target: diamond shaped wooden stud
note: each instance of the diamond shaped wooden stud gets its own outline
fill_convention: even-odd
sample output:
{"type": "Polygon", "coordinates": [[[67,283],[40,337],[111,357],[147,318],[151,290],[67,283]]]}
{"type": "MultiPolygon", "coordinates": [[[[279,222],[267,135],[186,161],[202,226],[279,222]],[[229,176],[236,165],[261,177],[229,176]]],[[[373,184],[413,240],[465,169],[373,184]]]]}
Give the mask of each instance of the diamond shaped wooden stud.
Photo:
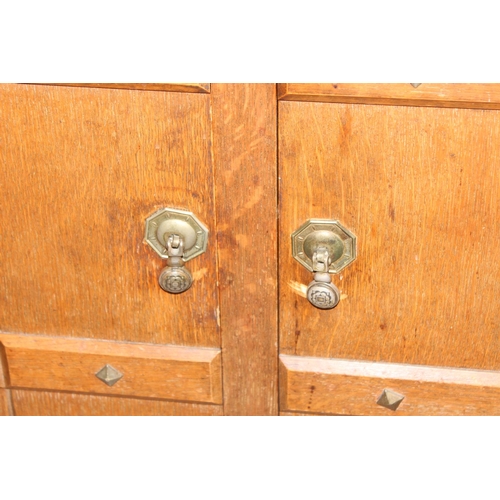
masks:
{"type": "Polygon", "coordinates": [[[377,400],[377,404],[394,411],[397,409],[404,398],[404,396],[393,391],[388,389],[384,389],[384,390],[377,400]]]}
{"type": "Polygon", "coordinates": [[[123,377],[123,374],[107,363],[105,366],[98,371],[95,375],[98,378],[109,386],[113,386],[117,382],[123,377]]]}

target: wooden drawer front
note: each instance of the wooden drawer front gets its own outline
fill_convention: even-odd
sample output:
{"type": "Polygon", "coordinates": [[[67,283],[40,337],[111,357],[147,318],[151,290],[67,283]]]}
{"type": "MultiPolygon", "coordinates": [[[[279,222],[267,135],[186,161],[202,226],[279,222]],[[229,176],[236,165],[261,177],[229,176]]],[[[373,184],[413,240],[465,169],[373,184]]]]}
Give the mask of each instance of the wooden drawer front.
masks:
{"type": "Polygon", "coordinates": [[[278,84],[278,97],[283,100],[376,104],[416,106],[449,107],[483,109],[500,109],[500,84],[439,84],[423,83],[415,88],[411,83],[391,84],[349,84],[345,83],[329,84],[288,84],[278,84]]]}
{"type": "Polygon", "coordinates": [[[352,415],[500,415],[500,372],[494,371],[443,368],[387,363],[375,363],[345,360],[280,355],[280,374],[282,411],[290,411],[352,415]],[[396,410],[390,410],[376,403],[385,388],[405,396],[396,410]]]}
{"type": "Polygon", "coordinates": [[[0,334],[0,342],[3,344],[7,367],[7,386],[14,388],[30,388],[155,398],[214,403],[222,403],[221,384],[220,350],[215,348],[196,348],[146,344],[54,338],[31,335],[0,334]],[[107,364],[122,373],[123,377],[111,386],[98,379],[95,374],[107,364]]]}

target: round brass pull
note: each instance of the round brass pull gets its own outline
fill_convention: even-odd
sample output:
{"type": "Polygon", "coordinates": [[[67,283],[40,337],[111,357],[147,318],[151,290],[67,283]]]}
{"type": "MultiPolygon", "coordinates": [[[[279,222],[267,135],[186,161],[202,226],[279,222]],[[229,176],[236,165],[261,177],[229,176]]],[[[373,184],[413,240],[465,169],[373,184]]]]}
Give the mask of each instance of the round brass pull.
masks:
{"type": "Polygon", "coordinates": [[[165,267],[162,271],[159,277],[159,284],[162,289],[170,293],[182,293],[191,287],[193,280],[191,273],[186,268],[182,267],[173,268],[171,267],[165,267]]]}
{"type": "Polygon", "coordinates": [[[322,309],[332,309],[339,303],[340,297],[340,292],[336,286],[331,281],[330,274],[318,272],[314,274],[314,280],[308,285],[307,292],[307,297],[310,303],[316,307],[322,309]]]}

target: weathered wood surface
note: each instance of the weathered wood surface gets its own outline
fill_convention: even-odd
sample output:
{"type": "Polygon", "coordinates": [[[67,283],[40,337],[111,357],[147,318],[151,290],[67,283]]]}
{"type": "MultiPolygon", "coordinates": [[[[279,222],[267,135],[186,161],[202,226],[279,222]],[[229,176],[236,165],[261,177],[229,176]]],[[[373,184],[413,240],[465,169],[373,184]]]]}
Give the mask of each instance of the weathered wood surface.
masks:
{"type": "Polygon", "coordinates": [[[0,334],[0,342],[4,345],[9,371],[10,387],[59,390],[81,392],[144,397],[215,403],[222,403],[222,395],[220,350],[215,348],[201,348],[115,342],[91,340],[54,338],[31,335],[0,334]],[[109,386],[96,377],[96,373],[107,363],[124,375],[115,385],[109,386]]]}
{"type": "Polygon", "coordinates": [[[410,365],[383,363],[373,363],[345,360],[280,355],[280,365],[282,386],[281,409],[286,410],[354,415],[500,415],[500,372],[462,369],[455,369],[410,365]],[[405,397],[395,411],[376,404],[384,389],[389,389],[405,397]]]}
{"type": "Polygon", "coordinates": [[[284,100],[372,104],[414,106],[423,106],[480,109],[500,109],[500,84],[444,84],[422,83],[416,88],[409,83],[385,84],[354,84],[344,83],[330,84],[326,83],[314,84],[287,83],[278,85],[278,98],[284,100]]]}
{"type": "Polygon", "coordinates": [[[0,302],[0,329],[4,331],[168,344],[218,347],[215,226],[211,148],[210,95],[161,92],[115,91],[106,89],[0,84],[0,196],[2,203],[0,214],[0,302]],[[144,224],[147,216],[163,206],[191,210],[211,231],[207,252],[187,264],[196,279],[191,289],[180,295],[167,294],[160,289],[157,279],[164,262],[144,242],[144,224]]]}
{"type": "Polygon", "coordinates": [[[230,415],[277,415],[277,242],[276,219],[276,90],[274,85],[250,84],[224,85],[212,84],[214,160],[215,164],[218,237],[219,290],[221,309],[220,317],[222,341],[225,414],[230,415]]]}
{"type": "Polygon", "coordinates": [[[222,406],[209,404],[190,404],[178,402],[142,399],[85,394],[24,390],[14,389],[12,394],[16,415],[23,416],[218,416],[222,415],[222,406]]]}
{"type": "Polygon", "coordinates": [[[498,245],[500,212],[500,115],[497,111],[293,102],[280,102],[280,329],[280,349],[283,354],[495,370],[500,368],[500,249],[498,245]],[[341,303],[333,310],[323,311],[311,306],[303,296],[303,290],[313,276],[292,258],[290,234],[308,218],[336,218],[358,237],[358,259],[333,280],[341,292],[341,303]]]}

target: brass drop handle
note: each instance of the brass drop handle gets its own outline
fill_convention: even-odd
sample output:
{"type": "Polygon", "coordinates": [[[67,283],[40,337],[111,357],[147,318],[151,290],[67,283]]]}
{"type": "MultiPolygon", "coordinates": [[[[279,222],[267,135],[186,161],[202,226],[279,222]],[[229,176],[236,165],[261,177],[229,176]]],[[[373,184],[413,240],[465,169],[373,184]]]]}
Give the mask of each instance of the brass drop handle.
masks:
{"type": "Polygon", "coordinates": [[[184,266],[184,262],[182,258],[184,251],[184,239],[181,235],[175,234],[169,234],[166,245],[168,258],[166,267],[162,271],[159,277],[159,284],[162,289],[170,293],[181,293],[189,289],[192,284],[193,279],[191,273],[184,266]]]}
{"type": "Polygon", "coordinates": [[[309,219],[292,234],[292,251],[293,257],[314,274],[314,279],[307,287],[307,297],[310,303],[319,309],[332,309],[340,302],[340,293],[337,287],[332,283],[331,274],[337,274],[356,259],[356,236],[340,224],[337,220],[321,219],[309,219]]]}
{"type": "Polygon", "coordinates": [[[340,299],[340,293],[337,287],[333,284],[328,270],[331,263],[331,257],[326,247],[318,246],[314,252],[312,258],[313,263],[314,279],[308,286],[307,291],[307,297],[310,303],[321,309],[330,309],[336,306],[340,299]]]}
{"type": "Polygon", "coordinates": [[[162,258],[167,260],[167,265],[162,270],[159,277],[159,285],[164,291],[175,294],[181,293],[189,289],[194,281],[190,271],[184,267],[185,263],[206,251],[208,236],[208,229],[190,212],[182,210],[169,208],[164,208],[159,210],[146,219],[146,231],[145,240],[156,252],[162,258]]]}

